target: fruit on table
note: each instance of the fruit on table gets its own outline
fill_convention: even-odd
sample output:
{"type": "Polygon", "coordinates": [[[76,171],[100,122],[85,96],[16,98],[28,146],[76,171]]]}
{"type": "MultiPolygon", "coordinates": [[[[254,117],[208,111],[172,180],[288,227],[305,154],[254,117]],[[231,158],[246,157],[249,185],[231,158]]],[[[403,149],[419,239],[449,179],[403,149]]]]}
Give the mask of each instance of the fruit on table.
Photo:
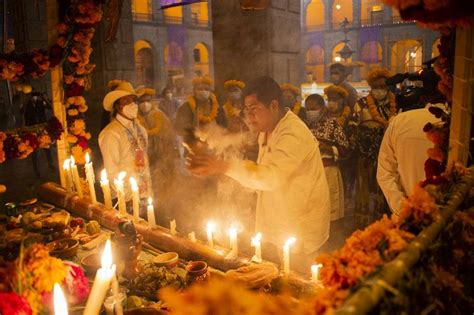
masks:
{"type": "Polygon", "coordinates": [[[86,225],[86,229],[87,233],[91,235],[96,234],[100,232],[100,226],[98,222],[94,220],[90,220],[86,225]]]}
{"type": "Polygon", "coordinates": [[[83,219],[81,218],[75,218],[70,221],[70,225],[71,227],[75,227],[80,226],[78,227],[83,227],[84,225],[85,224],[83,219]]]}

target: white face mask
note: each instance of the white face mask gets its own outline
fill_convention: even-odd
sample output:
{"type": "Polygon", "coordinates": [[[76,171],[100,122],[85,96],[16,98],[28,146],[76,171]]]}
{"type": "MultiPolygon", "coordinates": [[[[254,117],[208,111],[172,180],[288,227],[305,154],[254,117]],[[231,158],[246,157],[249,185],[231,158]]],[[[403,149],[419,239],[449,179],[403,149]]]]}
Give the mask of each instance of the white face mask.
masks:
{"type": "Polygon", "coordinates": [[[143,102],[139,104],[139,108],[142,113],[147,113],[151,110],[152,106],[153,105],[149,102],[143,102]]]}
{"type": "Polygon", "coordinates": [[[231,98],[236,101],[239,101],[241,98],[242,93],[240,92],[234,92],[230,93],[231,98]]]}
{"type": "Polygon", "coordinates": [[[167,93],[166,95],[165,93],[165,98],[168,100],[172,100],[172,98],[173,94],[171,93],[167,93]]]}
{"type": "Polygon", "coordinates": [[[339,103],[336,101],[328,101],[327,107],[330,112],[335,112],[337,111],[339,107],[339,103]]]}
{"type": "Polygon", "coordinates": [[[379,101],[383,100],[387,96],[388,90],[384,89],[373,89],[371,92],[371,93],[375,99],[379,101]]]}
{"type": "Polygon", "coordinates": [[[202,101],[206,101],[208,100],[210,95],[210,91],[196,91],[195,94],[196,98],[202,101]]]}
{"type": "Polygon", "coordinates": [[[131,103],[126,105],[125,105],[122,110],[123,114],[126,118],[130,119],[134,119],[137,118],[138,110],[138,105],[134,102],[131,103]]]}
{"type": "Polygon", "coordinates": [[[308,121],[313,122],[317,121],[319,119],[320,115],[320,110],[308,110],[307,109],[306,114],[308,121]]]}

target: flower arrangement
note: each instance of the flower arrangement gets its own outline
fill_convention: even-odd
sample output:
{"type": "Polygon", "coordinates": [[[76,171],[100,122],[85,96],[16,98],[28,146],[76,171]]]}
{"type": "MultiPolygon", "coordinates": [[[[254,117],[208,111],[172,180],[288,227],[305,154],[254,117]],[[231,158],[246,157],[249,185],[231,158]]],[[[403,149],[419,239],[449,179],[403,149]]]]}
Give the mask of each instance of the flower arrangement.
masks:
{"type": "Polygon", "coordinates": [[[76,265],[50,256],[46,246],[36,243],[28,248],[22,248],[19,256],[16,260],[1,268],[1,287],[4,292],[0,292],[2,296],[10,298],[8,300],[0,298],[0,310],[2,314],[41,314],[51,309],[52,305],[52,291],[55,283],[60,283],[63,288],[70,304],[76,304],[80,303],[86,299],[90,291],[88,281],[82,269],[76,265]],[[11,308],[15,309],[17,313],[7,311],[11,308]]]}
{"type": "MultiPolygon", "coordinates": [[[[217,118],[219,105],[218,104],[217,97],[212,92],[210,96],[211,105],[211,109],[209,115],[205,115],[201,113],[198,110],[198,119],[200,123],[207,124],[213,121],[217,118]]],[[[194,115],[196,112],[197,108],[197,104],[196,100],[194,96],[188,96],[187,101],[188,105],[193,113],[194,115]]]]}
{"type": "Polygon", "coordinates": [[[0,163],[1,163],[9,159],[22,159],[27,157],[35,150],[39,148],[48,148],[59,139],[63,131],[63,127],[56,117],[52,117],[47,123],[11,130],[4,133],[0,131],[0,163]]]}
{"type": "Polygon", "coordinates": [[[290,83],[283,83],[285,84],[281,84],[280,87],[282,91],[289,91],[295,95],[295,96],[299,96],[300,94],[300,90],[299,88],[295,86],[290,83]]]}
{"type": "Polygon", "coordinates": [[[244,82],[239,80],[228,80],[224,82],[224,89],[229,89],[230,87],[234,87],[234,86],[239,88],[243,90],[245,87],[246,86],[244,82]]]}

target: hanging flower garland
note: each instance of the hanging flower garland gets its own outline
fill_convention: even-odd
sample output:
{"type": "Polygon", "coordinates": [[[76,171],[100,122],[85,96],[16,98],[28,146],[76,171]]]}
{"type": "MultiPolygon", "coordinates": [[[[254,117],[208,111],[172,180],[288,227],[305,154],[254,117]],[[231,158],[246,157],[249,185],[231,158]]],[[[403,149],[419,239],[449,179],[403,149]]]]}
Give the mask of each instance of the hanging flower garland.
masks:
{"type": "MultiPolygon", "coordinates": [[[[70,145],[71,154],[75,157],[77,164],[85,164],[85,153],[89,151],[88,141],[91,136],[86,130],[85,118],[84,114],[88,108],[82,95],[88,86],[88,77],[96,66],[90,63],[90,56],[92,51],[91,42],[95,32],[95,28],[102,18],[102,6],[91,0],[73,0],[69,6],[63,23],[59,23],[56,27],[58,34],[57,43],[50,47],[48,51],[35,49],[27,53],[18,53],[0,54],[0,78],[6,80],[19,83],[42,77],[54,67],[62,63],[65,97],[66,117],[69,135],[67,139],[70,145]]],[[[0,154],[0,163],[9,158],[23,158],[27,156],[38,147],[32,136],[25,140],[17,137],[11,137],[1,141],[4,146],[8,145],[8,154],[0,154]]],[[[46,136],[41,139],[46,142],[46,136]]]]}
{"type": "Polygon", "coordinates": [[[227,121],[230,121],[233,117],[238,116],[238,112],[230,102],[226,102],[223,106],[223,108],[227,121]]]}
{"type": "MultiPolygon", "coordinates": [[[[388,126],[388,121],[380,115],[380,114],[375,103],[374,97],[373,97],[371,93],[367,96],[367,104],[370,114],[374,120],[378,121],[386,127],[388,126]]],[[[389,104],[389,112],[390,110],[389,118],[390,118],[394,117],[397,113],[397,107],[395,98],[395,94],[391,92],[388,92],[387,96],[389,104]]]]}
{"type": "MultiPolygon", "coordinates": [[[[200,123],[207,124],[213,121],[217,118],[218,110],[219,105],[216,97],[212,92],[210,95],[211,105],[211,109],[209,115],[205,115],[199,112],[199,116],[198,118],[200,123]]],[[[190,108],[194,115],[196,113],[197,105],[195,97],[191,96],[187,99],[188,104],[190,108]]]]}
{"type": "Polygon", "coordinates": [[[61,124],[57,118],[53,116],[47,123],[40,124],[32,126],[24,127],[4,132],[0,132],[0,164],[7,160],[14,159],[23,159],[27,157],[35,150],[41,148],[49,148],[51,144],[54,144],[60,137],[64,130],[61,124]]]}

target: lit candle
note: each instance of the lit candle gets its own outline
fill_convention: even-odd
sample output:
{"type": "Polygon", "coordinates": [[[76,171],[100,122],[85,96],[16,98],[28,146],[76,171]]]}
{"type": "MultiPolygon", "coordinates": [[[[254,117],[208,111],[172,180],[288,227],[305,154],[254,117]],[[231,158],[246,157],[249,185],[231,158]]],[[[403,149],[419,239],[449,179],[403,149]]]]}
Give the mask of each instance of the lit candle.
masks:
{"type": "Polygon", "coordinates": [[[208,244],[212,249],[214,246],[213,233],[214,233],[216,225],[212,222],[208,222],[207,225],[207,234],[208,244]]]}
{"type": "Polygon", "coordinates": [[[119,211],[119,215],[121,216],[125,216],[127,215],[125,198],[124,187],[124,181],[123,181],[126,176],[126,172],[120,172],[114,182],[117,195],[119,211]]]}
{"type": "Polygon", "coordinates": [[[112,207],[112,201],[110,189],[109,182],[107,175],[106,169],[103,169],[101,173],[101,180],[100,182],[104,197],[104,202],[106,209],[111,209],[112,207]]]}
{"type": "Polygon", "coordinates": [[[133,216],[134,220],[138,221],[139,219],[139,193],[138,186],[136,180],[132,177],[131,176],[129,180],[131,186],[132,194],[133,216]]]}
{"type": "Polygon", "coordinates": [[[193,231],[188,234],[188,238],[193,242],[196,242],[195,232],[193,231]]]}
{"type": "Polygon", "coordinates": [[[112,256],[110,240],[107,240],[102,256],[101,262],[102,266],[101,268],[97,270],[96,276],[83,314],[86,315],[95,315],[99,314],[105,297],[110,287],[112,280],[115,276],[115,265],[112,264],[112,256]]]}
{"type": "Polygon", "coordinates": [[[63,161],[63,167],[65,179],[66,189],[67,192],[70,193],[72,192],[72,187],[73,183],[71,175],[70,162],[69,158],[63,161]]]}
{"type": "Polygon", "coordinates": [[[227,257],[232,258],[237,257],[238,255],[238,245],[237,234],[237,230],[235,227],[231,227],[233,228],[230,228],[228,232],[229,232],[230,244],[231,251],[227,257]]]}
{"type": "Polygon", "coordinates": [[[312,277],[311,279],[313,283],[318,284],[320,283],[319,276],[319,270],[322,266],[322,264],[318,264],[316,265],[312,265],[311,268],[311,273],[312,277]]]}
{"type": "Polygon", "coordinates": [[[290,271],[290,254],[289,249],[290,251],[290,246],[295,243],[296,239],[295,237],[290,237],[285,243],[283,249],[283,270],[285,275],[289,275],[290,271]]]}
{"type": "Polygon", "coordinates": [[[80,178],[75,160],[73,156],[71,156],[70,161],[71,170],[75,188],[80,198],[84,198],[83,197],[82,187],[80,182],[80,178]]]}
{"type": "Polygon", "coordinates": [[[57,315],[68,315],[68,308],[66,299],[62,290],[59,284],[55,282],[53,291],[53,295],[54,303],[53,301],[54,307],[54,314],[57,315]]]}
{"type": "Polygon", "coordinates": [[[148,198],[147,214],[148,222],[151,227],[154,227],[156,224],[155,215],[154,210],[153,201],[151,197],[148,198]]]}
{"type": "Polygon", "coordinates": [[[174,220],[170,220],[170,233],[173,235],[177,234],[176,227],[176,220],[172,219],[174,220]]]}
{"type": "Polygon", "coordinates": [[[252,258],[252,262],[253,261],[257,263],[261,263],[262,262],[261,245],[261,241],[262,235],[261,233],[257,233],[254,237],[251,238],[251,246],[255,247],[255,254],[252,258]]]}
{"type": "Polygon", "coordinates": [[[96,203],[97,201],[95,189],[94,185],[95,181],[95,177],[92,162],[90,159],[89,153],[87,151],[85,158],[86,162],[85,167],[86,177],[89,187],[90,194],[91,200],[92,203],[96,203]]]}

